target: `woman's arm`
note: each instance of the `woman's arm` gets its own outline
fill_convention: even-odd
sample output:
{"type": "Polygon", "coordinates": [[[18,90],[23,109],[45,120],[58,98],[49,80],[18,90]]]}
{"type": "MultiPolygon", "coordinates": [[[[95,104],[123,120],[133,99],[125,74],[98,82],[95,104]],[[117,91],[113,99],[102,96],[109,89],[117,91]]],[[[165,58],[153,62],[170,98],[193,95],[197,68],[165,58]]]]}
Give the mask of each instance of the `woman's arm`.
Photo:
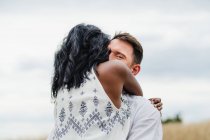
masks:
{"type": "Polygon", "coordinates": [[[119,70],[117,71],[121,72],[121,75],[120,75],[123,79],[124,83],[123,86],[126,91],[129,91],[126,93],[129,93],[133,95],[142,96],[143,96],[143,93],[141,88],[138,82],[134,76],[129,68],[124,63],[120,62],[116,62],[117,66],[118,64],[119,70]]]}
{"type": "Polygon", "coordinates": [[[112,90],[113,92],[116,88],[116,91],[120,89],[118,88],[122,88],[120,90],[122,93],[123,88],[130,93],[134,93],[134,95],[143,96],[143,93],[141,88],[138,82],[133,75],[131,71],[128,67],[127,65],[120,61],[116,60],[113,60],[106,62],[99,65],[98,69],[101,76],[99,76],[102,82],[103,83],[104,83],[105,88],[107,87],[109,88],[108,91],[112,90]]]}

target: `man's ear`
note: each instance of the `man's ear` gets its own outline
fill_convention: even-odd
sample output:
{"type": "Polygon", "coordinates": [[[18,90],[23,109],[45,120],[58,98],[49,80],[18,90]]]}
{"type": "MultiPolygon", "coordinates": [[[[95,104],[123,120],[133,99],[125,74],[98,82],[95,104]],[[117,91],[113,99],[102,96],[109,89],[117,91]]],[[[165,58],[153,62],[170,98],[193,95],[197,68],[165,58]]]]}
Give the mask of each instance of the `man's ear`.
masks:
{"type": "Polygon", "coordinates": [[[140,64],[134,64],[132,67],[132,72],[135,77],[139,72],[140,72],[141,68],[140,64]]]}

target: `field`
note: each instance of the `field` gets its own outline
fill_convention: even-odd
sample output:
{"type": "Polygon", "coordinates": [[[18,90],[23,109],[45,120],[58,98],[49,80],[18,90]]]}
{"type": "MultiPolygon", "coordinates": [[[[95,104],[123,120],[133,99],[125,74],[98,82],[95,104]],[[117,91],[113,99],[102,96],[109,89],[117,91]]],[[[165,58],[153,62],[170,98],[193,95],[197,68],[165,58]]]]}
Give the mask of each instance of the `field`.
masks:
{"type": "Polygon", "coordinates": [[[163,140],[210,140],[210,122],[206,122],[202,123],[192,124],[185,125],[187,124],[173,123],[166,124],[163,126],[164,136],[163,140]]]}
{"type": "MultiPolygon", "coordinates": [[[[209,122],[205,122],[199,123],[190,124],[172,123],[164,124],[163,127],[163,140],[210,140],[210,120],[209,122]]],[[[46,136],[42,136],[44,137],[30,138],[19,138],[15,140],[45,140],[46,140],[46,136]]],[[[7,140],[13,140],[15,139],[4,139],[7,140]]]]}

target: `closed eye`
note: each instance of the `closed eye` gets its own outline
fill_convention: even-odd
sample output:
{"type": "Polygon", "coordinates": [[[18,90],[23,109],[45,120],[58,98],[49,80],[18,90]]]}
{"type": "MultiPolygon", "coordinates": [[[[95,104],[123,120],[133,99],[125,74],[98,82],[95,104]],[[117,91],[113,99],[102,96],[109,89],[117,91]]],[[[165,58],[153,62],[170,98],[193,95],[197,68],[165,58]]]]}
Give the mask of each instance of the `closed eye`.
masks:
{"type": "Polygon", "coordinates": [[[119,54],[115,56],[119,59],[125,59],[125,57],[123,55],[119,54]]]}

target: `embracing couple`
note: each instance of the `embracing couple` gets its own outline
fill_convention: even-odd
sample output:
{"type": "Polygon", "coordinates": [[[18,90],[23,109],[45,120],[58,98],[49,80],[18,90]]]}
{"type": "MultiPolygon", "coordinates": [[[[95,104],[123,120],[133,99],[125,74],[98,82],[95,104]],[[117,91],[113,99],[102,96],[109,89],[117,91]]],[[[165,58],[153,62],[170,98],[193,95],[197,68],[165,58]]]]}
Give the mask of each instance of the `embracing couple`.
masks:
{"type": "Polygon", "coordinates": [[[127,33],[121,33],[116,35],[111,39],[97,27],[93,25],[79,24],[72,28],[59,49],[55,54],[54,67],[54,71],[52,83],[52,96],[55,105],[54,110],[54,127],[48,137],[48,140],[162,140],[162,128],[160,111],[162,108],[162,104],[159,98],[152,98],[148,100],[143,97],[143,93],[139,84],[134,76],[140,72],[140,66],[143,56],[143,50],[141,45],[136,38],[127,33]]]}

